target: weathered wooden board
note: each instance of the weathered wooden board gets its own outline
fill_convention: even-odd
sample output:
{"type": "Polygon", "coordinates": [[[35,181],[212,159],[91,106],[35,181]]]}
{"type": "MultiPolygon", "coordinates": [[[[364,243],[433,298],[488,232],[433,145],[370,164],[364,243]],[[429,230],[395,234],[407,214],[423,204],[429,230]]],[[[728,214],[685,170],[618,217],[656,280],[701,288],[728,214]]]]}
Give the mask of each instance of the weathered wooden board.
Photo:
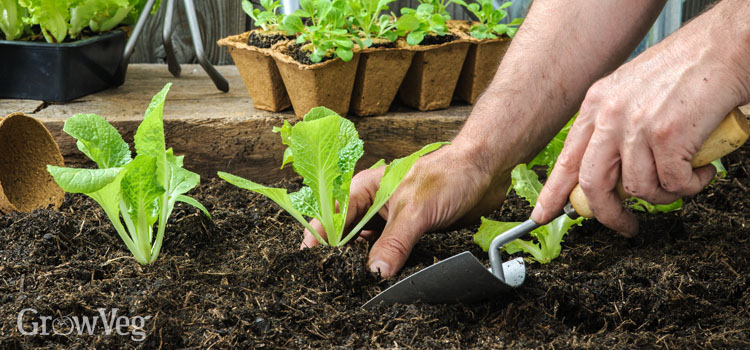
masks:
{"type": "MultiPolygon", "coordinates": [[[[0,112],[21,111],[40,119],[46,125],[57,141],[68,165],[76,167],[90,165],[75,146],[74,140],[62,131],[64,120],[76,113],[95,113],[104,116],[122,133],[126,141],[130,143],[152,96],[168,82],[173,82],[165,107],[165,129],[168,145],[174,148],[176,153],[185,155],[185,166],[205,177],[214,177],[217,171],[225,171],[266,183],[294,175],[290,169],[279,170],[284,148],[278,135],[271,132],[272,128],[294,118],[293,112],[272,113],[254,109],[235,66],[219,66],[219,70],[230,83],[230,93],[221,93],[214,86],[206,74],[196,65],[187,65],[181,78],[175,79],[168,73],[166,65],[135,64],[130,66],[125,84],[119,88],[111,89],[64,104],[52,104],[40,109],[41,101],[0,100],[0,112]]],[[[423,113],[404,108],[385,116],[353,119],[365,143],[365,155],[358,165],[360,169],[368,167],[381,158],[391,159],[409,154],[427,143],[452,140],[470,111],[470,106],[462,105],[445,110],[423,113]]]]}
{"type": "MultiPolygon", "coordinates": [[[[225,171],[266,183],[272,183],[280,177],[294,176],[290,169],[279,169],[284,148],[277,134],[271,132],[272,127],[294,118],[292,111],[272,113],[254,109],[235,66],[219,66],[219,71],[229,80],[230,93],[219,92],[198,65],[185,65],[182,78],[174,78],[168,73],[166,65],[135,64],[130,66],[125,84],[118,88],[106,90],[65,104],[46,104],[40,101],[0,100],[0,114],[22,111],[39,119],[47,126],[59,144],[68,165],[77,167],[91,165],[75,146],[74,140],[62,131],[64,120],[76,113],[97,113],[108,119],[123,135],[126,141],[130,143],[152,96],[168,82],[174,82],[165,106],[165,125],[167,144],[175,149],[176,153],[186,155],[185,166],[205,177],[214,177],[217,171],[225,171]]],[[[466,105],[455,105],[448,109],[430,112],[419,112],[405,108],[399,108],[385,116],[360,118],[352,117],[365,144],[365,154],[358,168],[366,168],[383,157],[388,160],[408,154],[431,142],[452,140],[472,108],[466,105]]],[[[743,113],[750,114],[750,105],[742,107],[743,113]]]]}

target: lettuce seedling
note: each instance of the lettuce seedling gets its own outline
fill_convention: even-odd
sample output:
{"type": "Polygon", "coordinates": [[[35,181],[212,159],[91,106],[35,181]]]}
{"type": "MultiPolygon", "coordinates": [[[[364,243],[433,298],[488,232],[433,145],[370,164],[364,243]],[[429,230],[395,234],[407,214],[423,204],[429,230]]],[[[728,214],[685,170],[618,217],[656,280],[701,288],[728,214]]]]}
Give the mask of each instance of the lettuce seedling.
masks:
{"type": "MultiPolygon", "coordinates": [[[[563,237],[573,225],[579,225],[586,218],[571,219],[566,215],[562,215],[548,224],[533,230],[530,234],[537,241],[518,239],[506,245],[504,249],[509,255],[521,251],[531,254],[532,259],[540,263],[547,263],[559,256],[563,237]]],[[[515,190],[517,194],[528,201],[533,208],[543,187],[536,173],[527,164],[520,164],[511,172],[512,182],[511,188],[515,190]]],[[[482,217],[482,224],[474,237],[475,242],[487,251],[492,240],[496,236],[521,223],[519,222],[499,222],[482,217]]]]}
{"type": "Polygon", "coordinates": [[[0,0],[0,30],[4,35],[6,40],[14,40],[21,37],[28,28],[30,26],[23,21],[28,16],[26,8],[22,7],[17,0],[0,0]]]}
{"type": "Polygon", "coordinates": [[[290,35],[297,35],[296,44],[304,44],[303,49],[309,51],[310,60],[315,63],[321,62],[323,58],[334,55],[347,62],[353,58],[353,52],[355,37],[349,30],[351,26],[346,17],[347,7],[346,0],[300,0],[300,9],[289,15],[285,16],[281,24],[280,28],[290,35]],[[303,18],[307,20],[308,26],[303,23],[303,18]]]}
{"type": "MultiPolygon", "coordinates": [[[[521,197],[528,201],[531,206],[535,205],[542,186],[536,173],[532,168],[538,165],[547,167],[547,176],[549,176],[562,149],[566,138],[575,119],[577,114],[555,136],[529,164],[521,164],[515,167],[511,173],[512,182],[509,190],[513,189],[521,197]]],[[[571,219],[566,215],[562,215],[548,224],[533,230],[530,234],[537,241],[518,239],[505,246],[504,250],[509,254],[522,251],[530,254],[532,259],[540,263],[547,263],[559,256],[564,235],[575,225],[580,225],[585,218],[571,219]]],[[[482,225],[474,236],[475,242],[487,251],[492,240],[498,235],[521,223],[519,222],[499,222],[482,217],[482,225]]]]}
{"type": "Polygon", "coordinates": [[[396,31],[396,22],[393,17],[385,14],[381,15],[381,11],[388,11],[388,4],[396,0],[347,0],[348,10],[348,15],[351,19],[354,33],[359,35],[362,39],[361,45],[364,47],[370,47],[373,43],[373,39],[377,38],[384,39],[393,42],[399,37],[396,31]]]}
{"type": "Polygon", "coordinates": [[[467,4],[464,0],[451,0],[451,2],[458,4],[465,8],[477,17],[478,24],[473,25],[470,29],[472,37],[479,39],[495,39],[504,35],[511,38],[515,35],[518,26],[522,23],[523,19],[519,18],[515,18],[509,24],[498,23],[508,15],[505,9],[511,6],[513,2],[506,2],[494,9],[493,0],[477,0],[477,2],[467,4]]]}
{"type": "MultiPolygon", "coordinates": [[[[545,166],[549,176],[564,145],[565,140],[577,115],[577,113],[529,164],[520,164],[513,169],[511,174],[512,182],[508,192],[512,189],[521,197],[528,201],[531,206],[535,205],[542,188],[542,184],[533,168],[535,166],[545,166]]],[[[559,256],[564,235],[575,225],[580,225],[585,218],[571,219],[566,215],[561,215],[550,223],[533,230],[530,234],[537,241],[518,239],[505,246],[504,250],[509,254],[524,252],[530,254],[533,260],[542,263],[548,263],[559,256]]],[[[482,223],[473,240],[487,252],[492,240],[498,235],[520,224],[520,222],[500,222],[481,217],[482,223]]],[[[681,198],[668,205],[655,205],[641,199],[631,197],[628,201],[629,208],[650,213],[660,213],[681,210],[683,202],[681,198]]],[[[719,176],[726,176],[726,171],[719,159],[711,163],[716,167],[719,176]]]]}
{"type": "Polygon", "coordinates": [[[409,45],[419,45],[427,34],[440,36],[447,35],[449,31],[446,25],[446,20],[450,18],[444,8],[441,13],[440,8],[430,3],[421,3],[416,9],[406,8],[401,8],[401,16],[395,24],[400,35],[406,35],[406,40],[409,45]]]}
{"type": "MultiPolygon", "coordinates": [[[[9,0],[0,0],[0,2],[9,3],[16,1],[20,7],[25,8],[23,21],[26,25],[30,25],[32,29],[40,31],[48,43],[62,43],[66,38],[77,39],[85,27],[96,33],[109,31],[120,24],[134,24],[147,0],[9,0]]],[[[156,0],[152,14],[158,9],[160,1],[156,0]]],[[[2,9],[0,4],[0,18],[5,17],[2,9]]],[[[8,15],[19,14],[15,12],[7,12],[8,15]]]]}
{"type": "MultiPolygon", "coordinates": [[[[387,165],[379,187],[371,206],[358,223],[344,237],[345,221],[349,207],[350,187],[356,163],[363,154],[363,143],[360,139],[353,123],[324,107],[315,107],[305,116],[303,121],[292,125],[285,121],[282,127],[273,130],[280,133],[283,144],[288,146],[283,157],[282,167],[291,163],[295,172],[303,178],[304,187],[297,192],[289,194],[286,189],[267,187],[237,176],[222,172],[217,173],[219,177],[234,185],[263,195],[277,203],[312,233],[321,244],[340,246],[352,239],[389,199],[414,164],[420,157],[441,147],[444,143],[433,143],[410,155],[396,160],[387,165]],[[305,217],[317,218],[321,223],[327,236],[327,241],[310,225],[305,217]]],[[[374,166],[381,166],[386,163],[381,160],[374,166]]]]}
{"type": "Polygon", "coordinates": [[[196,186],[200,181],[200,176],[183,168],[183,156],[175,156],[172,149],[166,149],[163,124],[163,111],[165,98],[171,84],[167,84],[152,100],[135,135],[134,140],[137,156],[133,159],[128,145],[114,127],[101,116],[94,114],[77,114],[66,120],[63,130],[77,140],[77,148],[97,164],[98,169],[68,168],[48,165],[47,169],[61,188],[67,192],[86,194],[99,203],[124,243],[139,263],[144,265],[153,263],[159,255],[167,221],[177,200],[198,208],[210,217],[208,211],[200,203],[184,194],[196,186]],[[158,222],[157,231],[154,238],[154,224],[158,222]]]}
{"type": "Polygon", "coordinates": [[[252,3],[248,0],[242,0],[242,9],[253,21],[254,25],[261,27],[263,31],[267,32],[279,30],[279,26],[283,19],[283,14],[277,14],[278,9],[281,8],[281,2],[278,0],[260,0],[260,4],[263,10],[257,9],[254,8],[252,3]]]}

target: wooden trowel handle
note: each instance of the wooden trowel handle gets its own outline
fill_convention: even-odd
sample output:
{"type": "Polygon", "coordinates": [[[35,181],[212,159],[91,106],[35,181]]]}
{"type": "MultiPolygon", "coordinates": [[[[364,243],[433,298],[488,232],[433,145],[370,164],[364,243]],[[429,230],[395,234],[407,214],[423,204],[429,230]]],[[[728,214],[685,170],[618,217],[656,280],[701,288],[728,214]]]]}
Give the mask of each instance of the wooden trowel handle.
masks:
{"type": "MultiPolygon", "coordinates": [[[[691,165],[696,168],[710,164],[711,162],[724,156],[732,152],[742,146],[747,140],[750,135],[750,123],[745,115],[738,108],[734,108],[725,118],[710,135],[692,159],[691,165]]],[[[593,218],[594,216],[590,208],[586,197],[580,185],[576,185],[569,197],[570,203],[579,215],[588,218],[593,218]]],[[[625,192],[621,180],[616,187],[621,200],[629,197],[625,192]]]]}

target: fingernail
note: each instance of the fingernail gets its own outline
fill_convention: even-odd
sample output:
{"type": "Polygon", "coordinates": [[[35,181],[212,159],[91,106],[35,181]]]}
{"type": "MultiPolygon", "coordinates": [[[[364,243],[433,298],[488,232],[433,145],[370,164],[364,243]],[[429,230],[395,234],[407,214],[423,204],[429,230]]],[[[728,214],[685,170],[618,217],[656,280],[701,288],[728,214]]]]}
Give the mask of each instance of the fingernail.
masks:
{"type": "Polygon", "coordinates": [[[538,219],[534,221],[540,222],[544,220],[545,218],[545,211],[543,206],[541,202],[537,202],[536,205],[532,211],[531,216],[533,218],[538,219]]]}
{"type": "Polygon", "coordinates": [[[387,263],[381,260],[374,260],[369,266],[370,271],[373,272],[379,273],[382,277],[389,277],[390,275],[390,265],[387,263]]]}

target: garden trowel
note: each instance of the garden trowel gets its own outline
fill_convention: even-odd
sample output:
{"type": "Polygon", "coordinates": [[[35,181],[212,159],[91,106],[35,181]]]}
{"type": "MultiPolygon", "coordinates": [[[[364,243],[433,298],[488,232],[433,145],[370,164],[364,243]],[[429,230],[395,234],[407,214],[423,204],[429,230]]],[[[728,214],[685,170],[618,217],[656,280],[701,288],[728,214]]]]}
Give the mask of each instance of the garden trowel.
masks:
{"type": "MultiPolygon", "coordinates": [[[[380,293],[362,306],[368,310],[382,303],[386,305],[398,303],[406,304],[419,301],[431,304],[460,303],[472,303],[496,297],[521,285],[525,278],[525,266],[522,256],[503,263],[500,250],[507,244],[540,226],[530,219],[494,238],[489,248],[490,268],[486,268],[473,254],[467,251],[453,256],[434,264],[407,277],[380,293]]],[[[691,162],[694,168],[704,166],[732,152],[744,144],[750,134],[750,120],[736,107],[719,125],[704,143],[691,162]]],[[[569,203],[565,206],[563,214],[575,219],[581,216],[589,218],[594,217],[586,198],[580,186],[576,186],[569,196],[569,203]]],[[[620,190],[621,199],[627,198],[624,191],[620,190]]]]}

